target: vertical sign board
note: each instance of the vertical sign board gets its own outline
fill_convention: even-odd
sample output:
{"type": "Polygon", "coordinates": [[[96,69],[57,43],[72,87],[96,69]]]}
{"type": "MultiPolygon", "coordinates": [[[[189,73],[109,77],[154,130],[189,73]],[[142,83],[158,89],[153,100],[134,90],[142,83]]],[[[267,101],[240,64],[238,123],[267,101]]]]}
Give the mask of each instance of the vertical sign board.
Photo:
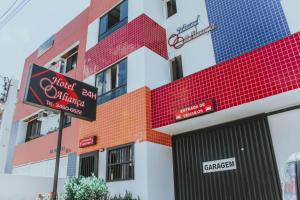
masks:
{"type": "Polygon", "coordinates": [[[32,105],[40,108],[56,110],[61,111],[73,117],[82,119],[90,121],[94,121],[96,118],[96,110],[97,88],[94,87],[82,82],[73,79],[56,72],[47,69],[36,65],[32,65],[30,70],[24,99],[24,103],[32,105]]]}
{"type": "Polygon", "coordinates": [[[52,200],[56,200],[59,167],[62,137],[62,132],[64,115],[65,113],[76,118],[92,121],[96,120],[96,110],[97,88],[73,79],[56,72],[47,69],[36,65],[32,65],[29,72],[29,75],[24,98],[24,103],[44,109],[50,109],[60,111],[60,121],[59,126],[57,146],[55,167],[53,187],[52,200]]]}

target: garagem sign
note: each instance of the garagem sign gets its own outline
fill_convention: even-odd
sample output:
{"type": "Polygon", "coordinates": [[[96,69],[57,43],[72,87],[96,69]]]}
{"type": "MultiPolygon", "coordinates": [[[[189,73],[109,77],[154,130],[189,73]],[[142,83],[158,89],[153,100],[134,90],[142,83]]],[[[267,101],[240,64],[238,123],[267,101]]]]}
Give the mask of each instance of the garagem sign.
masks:
{"type": "Polygon", "coordinates": [[[25,92],[24,103],[32,105],[38,107],[48,109],[52,109],[62,111],[74,117],[79,118],[90,121],[94,121],[96,118],[96,110],[97,88],[96,88],[84,83],[65,76],[61,74],[36,65],[32,65],[30,69],[29,74],[27,85],[25,92]]]}
{"type": "Polygon", "coordinates": [[[234,158],[228,158],[230,159],[217,160],[215,161],[203,162],[203,173],[210,173],[224,171],[228,171],[237,169],[236,164],[236,159],[234,158]]]}

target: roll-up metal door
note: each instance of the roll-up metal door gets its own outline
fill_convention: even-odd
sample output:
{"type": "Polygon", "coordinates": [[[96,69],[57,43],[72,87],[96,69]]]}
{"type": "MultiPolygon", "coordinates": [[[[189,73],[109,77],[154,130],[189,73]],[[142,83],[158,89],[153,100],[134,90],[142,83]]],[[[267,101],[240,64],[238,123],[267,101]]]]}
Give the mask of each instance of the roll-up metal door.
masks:
{"type": "Polygon", "coordinates": [[[269,129],[268,122],[265,116],[259,116],[254,118],[250,118],[218,126],[199,130],[179,135],[173,137],[173,151],[175,188],[176,200],[273,200],[282,199],[278,173],[269,129]],[[203,162],[223,160],[224,159],[235,159],[236,165],[236,170],[221,171],[208,173],[204,173],[203,162]]]}

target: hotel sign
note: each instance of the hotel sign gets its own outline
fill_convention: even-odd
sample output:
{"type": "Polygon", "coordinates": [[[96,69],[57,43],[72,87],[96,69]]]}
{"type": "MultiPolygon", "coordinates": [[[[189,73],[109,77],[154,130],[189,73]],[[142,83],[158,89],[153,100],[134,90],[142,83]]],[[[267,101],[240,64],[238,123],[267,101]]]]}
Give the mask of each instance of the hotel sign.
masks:
{"type": "Polygon", "coordinates": [[[215,161],[203,162],[203,173],[212,173],[216,172],[225,171],[236,170],[237,168],[236,163],[236,159],[234,158],[228,158],[230,159],[217,160],[215,161]]]}
{"type": "Polygon", "coordinates": [[[96,118],[96,110],[97,88],[84,83],[73,79],[56,72],[50,70],[36,65],[32,65],[30,69],[29,74],[27,85],[25,92],[24,103],[32,105],[41,108],[62,111],[74,117],[79,118],[90,121],[94,121],[96,118]]]}
{"type": "Polygon", "coordinates": [[[79,142],[79,146],[80,148],[84,148],[89,146],[96,145],[97,138],[96,136],[92,136],[92,137],[85,138],[80,140],[79,142]]]}
{"type": "Polygon", "coordinates": [[[200,30],[198,30],[198,28],[200,21],[200,15],[198,15],[196,20],[187,24],[184,24],[178,28],[177,29],[177,33],[170,36],[168,42],[169,46],[175,48],[175,49],[179,49],[181,48],[187,43],[197,38],[214,30],[217,27],[213,24],[209,25],[206,27],[200,30]],[[191,33],[184,36],[180,35],[185,32],[186,32],[191,29],[194,29],[191,33]]]}
{"type": "Polygon", "coordinates": [[[175,114],[176,120],[177,121],[178,121],[190,118],[201,115],[213,112],[216,110],[214,101],[213,100],[210,100],[203,102],[190,106],[181,109],[175,114]]]}

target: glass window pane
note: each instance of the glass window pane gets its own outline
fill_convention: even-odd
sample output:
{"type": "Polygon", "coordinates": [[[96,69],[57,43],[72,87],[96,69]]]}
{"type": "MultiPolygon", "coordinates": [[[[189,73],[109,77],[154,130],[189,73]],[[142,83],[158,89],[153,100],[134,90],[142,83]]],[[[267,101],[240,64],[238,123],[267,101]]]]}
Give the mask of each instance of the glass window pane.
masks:
{"type": "Polygon", "coordinates": [[[177,57],[171,61],[171,67],[172,77],[172,81],[178,80],[179,79],[183,77],[183,73],[182,64],[181,56],[179,56],[177,57]]]}
{"type": "Polygon", "coordinates": [[[121,11],[121,12],[120,16],[121,15],[120,19],[121,17],[121,21],[127,18],[128,16],[128,0],[125,0],[121,5],[121,9],[120,7],[121,11]]]}
{"type": "Polygon", "coordinates": [[[132,179],[134,174],[134,167],[133,162],[129,159],[134,155],[129,155],[134,153],[132,151],[133,147],[132,145],[124,147],[117,149],[111,150],[108,152],[107,175],[107,179],[110,181],[119,180],[123,180],[132,179]],[[114,159],[112,159],[112,158],[114,154],[114,159]]]}
{"type": "Polygon", "coordinates": [[[295,162],[291,162],[290,164],[289,162],[286,168],[285,175],[284,193],[284,195],[285,199],[294,200],[298,199],[297,198],[297,190],[296,173],[296,164],[295,162]]]}
{"type": "Polygon", "coordinates": [[[167,7],[168,17],[170,17],[175,14],[177,13],[177,11],[176,0],[171,0],[167,2],[167,7]]]}
{"type": "Polygon", "coordinates": [[[117,77],[118,65],[114,65],[116,66],[111,67],[111,90],[112,90],[118,87],[117,81],[117,77]]]}
{"type": "Polygon", "coordinates": [[[106,32],[108,28],[108,15],[103,16],[100,20],[100,29],[99,33],[100,35],[106,32]]]}
{"type": "Polygon", "coordinates": [[[120,5],[118,6],[113,9],[107,14],[108,16],[108,27],[107,25],[108,29],[109,29],[113,27],[120,22],[120,5]]]}
{"type": "Polygon", "coordinates": [[[127,59],[124,60],[119,63],[119,71],[118,75],[119,85],[120,86],[127,84],[127,59]]]}
{"type": "Polygon", "coordinates": [[[105,75],[103,71],[102,73],[98,74],[96,78],[96,86],[98,89],[98,96],[101,96],[103,94],[105,86],[105,75]]]}

